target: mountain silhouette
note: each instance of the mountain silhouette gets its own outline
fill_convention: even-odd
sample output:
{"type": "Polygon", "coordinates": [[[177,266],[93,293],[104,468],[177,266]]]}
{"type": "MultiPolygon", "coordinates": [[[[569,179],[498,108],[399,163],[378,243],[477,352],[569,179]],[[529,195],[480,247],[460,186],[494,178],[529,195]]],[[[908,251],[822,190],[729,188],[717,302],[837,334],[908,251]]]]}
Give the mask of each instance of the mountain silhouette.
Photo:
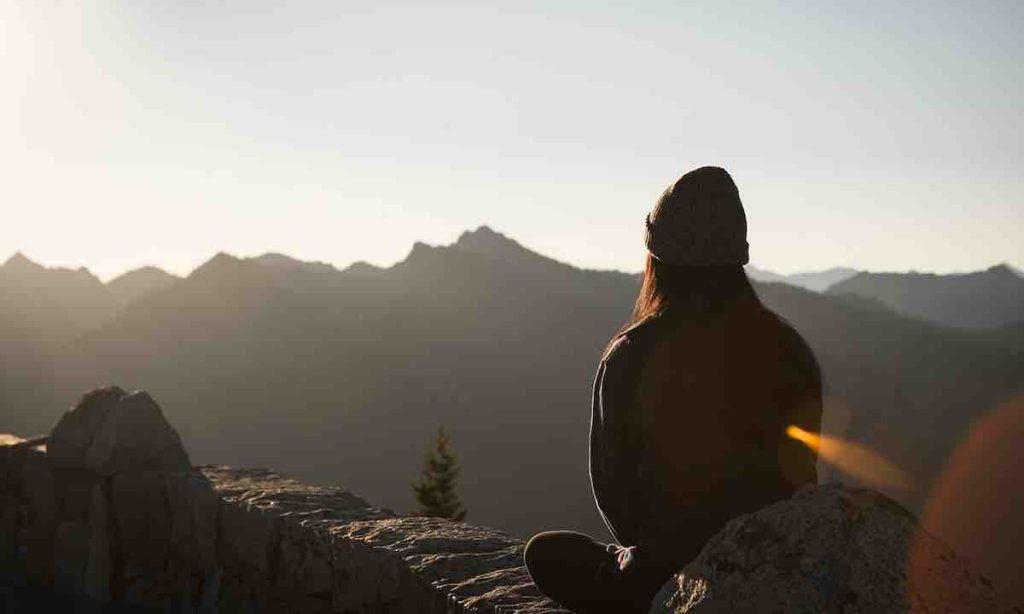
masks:
{"type": "Polygon", "coordinates": [[[745,267],[749,277],[754,280],[764,282],[780,282],[820,292],[837,283],[855,275],[858,271],[847,267],[836,267],[820,271],[805,272],[786,275],[776,273],[749,265],[745,267]]]}
{"type": "Polygon", "coordinates": [[[119,310],[136,299],[144,295],[166,287],[180,279],[156,267],[148,266],[129,271],[107,282],[106,286],[113,302],[115,310],[119,310]]]}
{"type": "MultiPolygon", "coordinates": [[[[83,390],[110,382],[150,391],[179,430],[194,461],[270,467],[311,482],[341,484],[383,506],[406,512],[414,507],[411,487],[438,426],[446,426],[463,469],[459,489],[473,520],[521,535],[558,525],[602,534],[587,475],[587,436],[593,375],[603,346],[628,317],[640,281],[635,274],[580,269],[543,256],[484,226],[443,247],[417,243],[403,261],[383,269],[362,262],[343,269],[272,254],[247,259],[219,253],[183,279],[157,284],[118,310],[111,306],[88,326],[47,320],[54,343],[18,346],[19,371],[3,370],[0,430],[26,434],[46,431],[83,390]]],[[[988,331],[953,330],[901,315],[874,298],[834,293],[820,294],[780,282],[755,284],[764,301],[805,334],[821,361],[826,387],[825,429],[884,454],[913,477],[914,491],[889,493],[911,507],[920,508],[933,478],[974,421],[1024,385],[1022,347],[988,331]]],[[[26,289],[2,275],[4,298],[26,289]]],[[[5,310],[0,331],[19,326],[5,310]]],[[[81,282],[102,294],[104,284],[85,281],[81,282]]],[[[57,275],[36,265],[33,275],[57,275]]]]}
{"type": "Polygon", "coordinates": [[[992,329],[1024,321],[1024,279],[1010,266],[1003,264],[981,271],[962,274],[941,275],[922,273],[860,273],[830,287],[828,291],[833,294],[850,294],[877,299],[900,313],[945,326],[969,329],[992,329]]]}
{"type": "Polygon", "coordinates": [[[75,269],[42,267],[19,252],[12,256],[0,266],[0,290],[5,298],[2,307],[5,321],[12,317],[23,318],[22,323],[28,329],[42,328],[47,325],[60,327],[61,332],[86,329],[96,325],[110,314],[108,291],[99,279],[83,268],[75,269]]]}
{"type": "Polygon", "coordinates": [[[120,309],[138,298],[177,279],[155,268],[130,272],[106,284],[84,268],[75,269],[41,266],[19,252],[0,265],[0,359],[0,415],[5,423],[4,428],[13,432],[31,433],[48,428],[44,423],[53,417],[55,408],[65,407],[69,401],[67,394],[68,377],[78,374],[76,345],[88,331],[94,330],[115,318],[120,309]]]}

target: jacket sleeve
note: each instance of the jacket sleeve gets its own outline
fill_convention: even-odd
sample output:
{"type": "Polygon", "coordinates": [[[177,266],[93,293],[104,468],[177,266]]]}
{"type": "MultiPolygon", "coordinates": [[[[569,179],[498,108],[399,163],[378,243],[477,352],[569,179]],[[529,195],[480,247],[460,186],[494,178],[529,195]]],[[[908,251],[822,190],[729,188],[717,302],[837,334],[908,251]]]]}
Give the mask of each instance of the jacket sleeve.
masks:
{"type": "Polygon", "coordinates": [[[628,355],[628,339],[620,339],[600,364],[594,385],[590,437],[590,471],[593,490],[598,507],[606,523],[618,542],[623,545],[636,545],[645,511],[640,493],[640,449],[638,417],[635,406],[635,377],[630,377],[634,366],[628,355]]]}

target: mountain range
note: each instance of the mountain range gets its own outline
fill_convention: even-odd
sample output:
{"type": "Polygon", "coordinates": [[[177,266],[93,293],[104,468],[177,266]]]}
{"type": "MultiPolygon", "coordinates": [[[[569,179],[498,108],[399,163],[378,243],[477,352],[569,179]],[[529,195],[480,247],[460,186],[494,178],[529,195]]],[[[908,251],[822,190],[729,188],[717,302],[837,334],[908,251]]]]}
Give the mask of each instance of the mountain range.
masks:
{"type": "Polygon", "coordinates": [[[805,272],[786,275],[758,268],[748,264],[745,268],[749,277],[754,280],[764,282],[774,282],[785,283],[815,291],[824,291],[833,285],[851,277],[859,272],[855,269],[844,267],[836,267],[818,271],[805,272]]]}
{"type": "MultiPolygon", "coordinates": [[[[247,259],[219,253],[183,279],[152,269],[137,270],[104,285],[86,270],[46,269],[17,254],[0,267],[0,417],[0,430],[29,435],[47,430],[82,391],[108,382],[150,391],[180,431],[194,461],[270,467],[308,481],[344,485],[375,503],[401,511],[414,509],[411,486],[438,425],[446,426],[462,467],[460,489],[473,521],[523,535],[546,528],[573,528],[603,535],[587,478],[587,434],[592,380],[601,350],[628,315],[639,285],[636,274],[580,269],[545,257],[483,226],[442,247],[417,243],[405,259],[387,269],[360,262],[343,269],[272,254],[247,259]]],[[[909,488],[891,488],[887,494],[920,511],[951,452],[977,422],[1001,402],[1024,390],[1024,323],[968,328],[935,324],[870,291],[848,292],[843,286],[865,274],[856,274],[820,293],[785,283],[755,283],[762,300],[802,332],[821,361],[826,387],[825,431],[883,455],[909,476],[909,488]]],[[[842,477],[824,464],[823,479],[842,477]]]]}
{"type": "Polygon", "coordinates": [[[1019,270],[1008,264],[999,264],[982,271],[956,274],[867,272],[845,267],[785,275],[747,265],[746,270],[750,278],[757,281],[784,283],[820,292],[853,295],[874,300],[899,313],[947,327],[980,330],[1004,328],[1007,335],[1013,336],[1024,318],[1024,277],[1019,270]]]}
{"type": "Polygon", "coordinates": [[[830,286],[827,291],[834,294],[851,294],[875,299],[903,314],[950,327],[980,330],[1009,326],[1020,323],[1024,318],[1024,278],[1008,264],[994,266],[986,270],[961,274],[938,275],[927,273],[874,273],[860,272],[830,286]]]}

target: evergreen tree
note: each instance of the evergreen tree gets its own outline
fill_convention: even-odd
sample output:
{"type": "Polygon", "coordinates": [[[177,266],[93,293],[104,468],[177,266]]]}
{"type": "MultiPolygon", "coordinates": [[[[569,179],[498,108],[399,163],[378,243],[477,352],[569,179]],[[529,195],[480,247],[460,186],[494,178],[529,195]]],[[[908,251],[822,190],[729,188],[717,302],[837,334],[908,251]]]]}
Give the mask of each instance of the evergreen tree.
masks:
{"type": "Polygon", "coordinates": [[[457,465],[457,460],[450,449],[450,439],[443,426],[438,429],[434,447],[426,455],[422,478],[413,485],[420,508],[417,515],[444,518],[460,521],[466,517],[466,510],[455,491],[455,482],[460,470],[457,465]]]}

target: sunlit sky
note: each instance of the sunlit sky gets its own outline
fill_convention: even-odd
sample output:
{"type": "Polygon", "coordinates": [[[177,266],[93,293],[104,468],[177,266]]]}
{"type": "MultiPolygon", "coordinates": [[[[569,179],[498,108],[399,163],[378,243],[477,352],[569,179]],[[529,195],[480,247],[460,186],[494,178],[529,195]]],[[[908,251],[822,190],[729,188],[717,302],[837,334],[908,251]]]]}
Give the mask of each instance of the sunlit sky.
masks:
{"type": "Polygon", "coordinates": [[[543,253],[581,266],[639,270],[642,258],[643,216],[664,187],[687,169],[711,163],[729,168],[740,188],[749,219],[752,263],[783,273],[845,265],[874,270],[964,271],[1006,262],[1024,266],[1024,36],[1024,2],[864,2],[708,3],[704,8],[675,2],[479,2],[441,5],[338,2],[220,2],[6,0],[0,3],[0,261],[18,250],[46,265],[86,266],[104,278],[149,263],[182,274],[221,250],[245,256],[274,251],[342,266],[359,259],[386,266],[405,257],[414,242],[449,243],[465,230],[485,223],[543,253]]]}

